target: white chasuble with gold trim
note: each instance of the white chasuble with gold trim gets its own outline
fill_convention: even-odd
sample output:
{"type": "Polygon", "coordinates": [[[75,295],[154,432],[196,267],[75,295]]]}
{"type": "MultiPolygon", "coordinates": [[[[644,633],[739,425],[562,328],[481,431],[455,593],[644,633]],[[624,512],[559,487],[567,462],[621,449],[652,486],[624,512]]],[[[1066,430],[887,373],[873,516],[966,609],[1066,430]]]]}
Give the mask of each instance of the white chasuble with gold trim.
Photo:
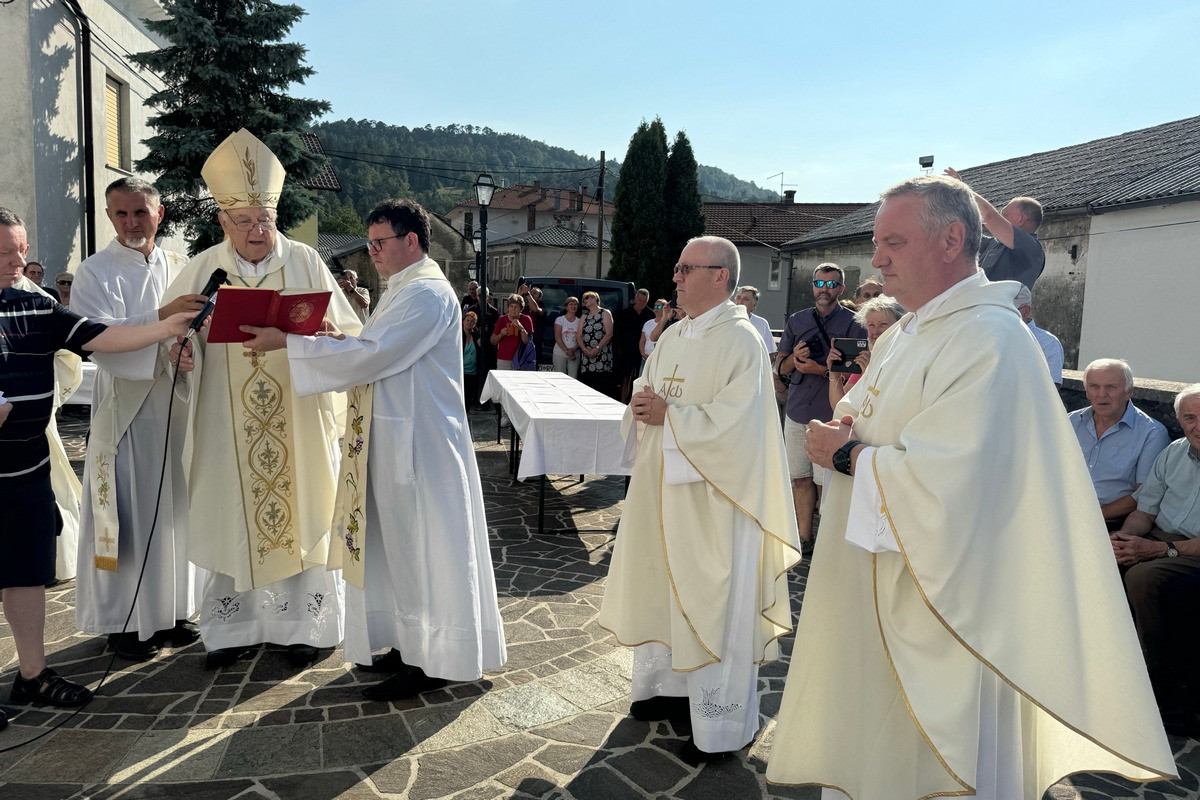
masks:
{"type": "Polygon", "coordinates": [[[888,800],[967,795],[1037,798],[1062,777],[1078,771],[1109,771],[1136,780],[1150,780],[1175,773],[1089,474],[1038,346],[1012,307],[1014,283],[966,282],[927,316],[910,314],[879,337],[867,372],[835,408],[835,417],[854,416],[853,437],[874,447],[873,458],[858,458],[853,478],[835,472],[822,497],[821,524],[767,775],[770,782],[830,786],[858,800],[888,800]],[[870,552],[847,541],[853,483],[873,480],[882,500],[882,516],[901,551],[870,552]]]}
{"type": "MultiPolygon", "coordinates": [[[[238,344],[206,344],[201,333],[192,380],[192,418],[185,464],[189,465],[190,525],[189,556],[196,565],[233,577],[237,591],[265,586],[327,562],[338,462],[336,405],[330,392],[302,398],[294,392],[286,352],[255,353],[238,344]]],[[[314,249],[279,236],[262,278],[251,278],[252,285],[276,289],[325,289],[332,293],[327,315],[338,328],[354,336],[362,326],[314,249]]],[[[198,255],[168,291],[168,298],[199,291],[215,268],[225,268],[236,286],[244,284],[228,240],[198,255]]]]}
{"type": "Polygon", "coordinates": [[[658,641],[671,649],[673,670],[690,671],[718,661],[726,634],[727,604],[731,583],[733,533],[738,520],[750,520],[762,538],[756,568],[757,619],[753,640],[753,660],[762,662],[778,659],[778,638],[792,629],[786,571],[799,561],[799,541],[768,361],[759,336],[740,307],[728,304],[698,339],[683,339],[674,325],[662,335],[633,391],[648,385],[668,403],[665,426],[669,424],[676,448],[698,480],[664,474],[664,426],[640,426],[627,410],[622,429],[629,435],[634,425],[643,427],[617,538],[599,622],[627,647],[658,641]]]}

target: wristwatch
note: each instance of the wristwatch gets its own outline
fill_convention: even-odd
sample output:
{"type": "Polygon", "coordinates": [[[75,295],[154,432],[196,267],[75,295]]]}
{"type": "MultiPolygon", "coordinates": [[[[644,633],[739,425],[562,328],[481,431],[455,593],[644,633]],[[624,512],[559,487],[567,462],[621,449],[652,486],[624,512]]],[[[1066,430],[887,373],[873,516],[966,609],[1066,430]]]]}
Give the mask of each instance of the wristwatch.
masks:
{"type": "Polygon", "coordinates": [[[1167,544],[1166,557],[1173,558],[1178,556],[1179,552],[1174,543],[1168,542],[1167,544]]]}
{"type": "Polygon", "coordinates": [[[843,474],[848,476],[852,475],[851,469],[852,465],[851,454],[853,448],[861,444],[861,441],[854,439],[850,439],[832,455],[832,462],[834,469],[843,474]]]}

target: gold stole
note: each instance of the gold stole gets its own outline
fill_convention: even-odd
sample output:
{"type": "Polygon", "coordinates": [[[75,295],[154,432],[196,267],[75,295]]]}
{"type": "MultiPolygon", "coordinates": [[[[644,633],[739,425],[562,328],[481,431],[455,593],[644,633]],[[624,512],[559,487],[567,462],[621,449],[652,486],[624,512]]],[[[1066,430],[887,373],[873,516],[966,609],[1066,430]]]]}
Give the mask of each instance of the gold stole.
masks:
{"type": "MultiPolygon", "coordinates": [[[[368,520],[366,508],[367,471],[374,383],[354,386],[348,393],[347,428],[342,442],[344,450],[340,468],[334,511],[333,527],[342,544],[342,548],[331,548],[328,568],[343,568],[346,583],[362,589],[365,582],[364,553],[368,520]]],[[[407,268],[401,273],[402,278],[385,293],[364,326],[363,334],[367,333],[402,289],[415,280],[447,280],[437,263],[427,258],[407,268]]]]}

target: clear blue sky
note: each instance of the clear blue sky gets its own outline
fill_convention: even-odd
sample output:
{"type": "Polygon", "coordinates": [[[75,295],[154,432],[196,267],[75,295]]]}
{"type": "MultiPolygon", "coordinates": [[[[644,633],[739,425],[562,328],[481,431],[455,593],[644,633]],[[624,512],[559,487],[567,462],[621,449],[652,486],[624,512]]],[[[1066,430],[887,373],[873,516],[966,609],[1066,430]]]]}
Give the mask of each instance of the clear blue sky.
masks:
{"type": "Polygon", "coordinates": [[[917,156],[934,154],[937,168],[974,166],[1200,114],[1195,51],[1200,27],[1200,3],[1184,0],[1007,2],[755,2],[683,2],[609,0],[587,3],[505,0],[297,0],[309,13],[289,37],[304,43],[317,74],[295,93],[331,101],[331,119],[364,118],[405,126],[472,124],[517,133],[577,152],[621,160],[638,122],[660,115],[670,135],[685,129],[700,161],[778,191],[780,171],[801,202],[871,201],[890,183],[918,172],[917,156]]]}

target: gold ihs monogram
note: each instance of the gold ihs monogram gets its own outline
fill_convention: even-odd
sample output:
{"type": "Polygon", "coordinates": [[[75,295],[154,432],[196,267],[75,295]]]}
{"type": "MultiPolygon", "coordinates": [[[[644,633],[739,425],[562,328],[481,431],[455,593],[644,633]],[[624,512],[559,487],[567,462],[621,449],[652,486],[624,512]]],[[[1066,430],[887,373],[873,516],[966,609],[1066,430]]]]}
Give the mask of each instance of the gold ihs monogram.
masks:
{"type": "Polygon", "coordinates": [[[663,382],[658,393],[665,398],[677,398],[682,397],[683,393],[682,385],[686,379],[677,377],[678,364],[676,364],[671,377],[663,378],[663,382]]]}
{"type": "Polygon", "coordinates": [[[869,418],[873,416],[874,412],[874,399],[879,396],[879,390],[873,385],[868,385],[866,393],[860,406],[859,415],[863,418],[869,418]]]}

